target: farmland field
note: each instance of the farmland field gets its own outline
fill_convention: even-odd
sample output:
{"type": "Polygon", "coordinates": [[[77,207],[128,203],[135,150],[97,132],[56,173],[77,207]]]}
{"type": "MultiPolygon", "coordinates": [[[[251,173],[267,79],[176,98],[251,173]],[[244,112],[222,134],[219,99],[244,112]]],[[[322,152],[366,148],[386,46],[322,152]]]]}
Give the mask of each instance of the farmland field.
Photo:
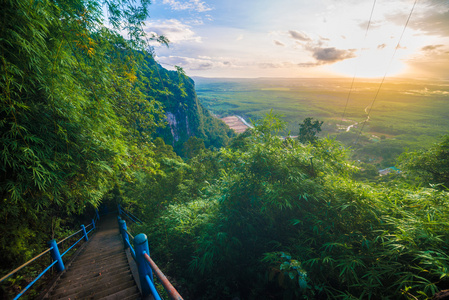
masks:
{"type": "Polygon", "coordinates": [[[223,117],[236,114],[256,122],[272,109],[276,113],[283,115],[283,119],[288,123],[285,134],[297,135],[299,129],[298,124],[308,117],[324,121],[322,136],[330,135],[352,147],[354,158],[374,162],[380,167],[394,164],[394,158],[406,149],[416,149],[428,146],[438,141],[441,136],[449,133],[449,81],[430,81],[387,79],[379,90],[380,80],[356,80],[351,90],[351,79],[220,79],[194,78],[199,100],[215,114],[223,117]],[[354,125],[347,133],[346,129],[349,125],[354,125]],[[369,112],[369,121],[364,124],[369,112]]]}

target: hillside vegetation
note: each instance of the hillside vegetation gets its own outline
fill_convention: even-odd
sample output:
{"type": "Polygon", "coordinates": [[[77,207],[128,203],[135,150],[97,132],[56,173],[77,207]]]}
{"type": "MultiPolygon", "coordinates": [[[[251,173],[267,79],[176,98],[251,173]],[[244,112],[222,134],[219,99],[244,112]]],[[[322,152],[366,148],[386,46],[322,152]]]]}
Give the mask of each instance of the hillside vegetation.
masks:
{"type": "MultiPolygon", "coordinates": [[[[236,136],[198,103],[193,82],[181,71],[168,71],[158,66],[147,47],[150,40],[168,43],[164,37],[144,35],[141,22],[148,17],[147,1],[140,1],[141,7],[120,1],[54,1],[13,0],[3,3],[0,21],[0,117],[0,250],[0,270],[3,275],[47,248],[47,240],[65,237],[91,216],[100,205],[114,206],[120,204],[139,216],[147,224],[133,230],[147,233],[152,255],[186,299],[354,299],[427,299],[439,290],[449,288],[448,155],[449,140],[447,136],[429,149],[403,154],[400,159],[402,173],[363,182],[366,171],[352,163],[344,146],[334,139],[316,137],[321,122],[308,120],[314,131],[308,133],[304,121],[299,139],[279,139],[287,126],[277,114],[264,112],[255,128],[236,136]],[[108,20],[103,19],[103,9],[108,9],[108,20]]],[[[16,278],[9,278],[1,287],[2,297],[6,298],[29,282],[39,268],[38,264],[16,278]]],[[[37,296],[38,290],[26,295],[31,299],[37,296]]]]}
{"type": "Polygon", "coordinates": [[[377,183],[366,184],[351,178],[360,170],[347,160],[347,151],[335,140],[321,139],[312,144],[302,144],[293,139],[282,140],[277,137],[283,122],[271,113],[255,129],[236,138],[230,146],[218,152],[202,151],[185,165],[180,161],[164,165],[173,172],[170,178],[182,178],[178,185],[167,190],[165,199],[159,196],[146,198],[135,212],[148,217],[149,226],[138,229],[146,232],[152,242],[152,255],[162,262],[167,262],[166,272],[175,278],[186,297],[196,299],[342,299],[427,299],[439,290],[448,288],[448,209],[449,199],[446,187],[431,184],[446,182],[446,168],[435,161],[443,158],[447,161],[447,139],[426,153],[409,153],[403,157],[403,169],[411,169],[406,178],[397,175],[377,183]],[[415,163],[418,159],[427,161],[428,169],[421,169],[415,163]],[[442,176],[431,177],[438,170],[442,176]]]}

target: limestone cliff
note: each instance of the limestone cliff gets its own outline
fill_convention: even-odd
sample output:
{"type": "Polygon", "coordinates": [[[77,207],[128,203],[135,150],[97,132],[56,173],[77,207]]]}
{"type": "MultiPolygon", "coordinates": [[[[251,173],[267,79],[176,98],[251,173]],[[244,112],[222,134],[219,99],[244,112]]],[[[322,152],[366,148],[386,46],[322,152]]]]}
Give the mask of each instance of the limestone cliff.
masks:
{"type": "Polygon", "coordinates": [[[161,81],[157,83],[157,90],[165,90],[165,92],[156,92],[149,97],[162,103],[165,114],[165,120],[167,124],[164,128],[158,130],[156,134],[164,139],[165,143],[173,146],[176,152],[180,153],[183,145],[189,138],[193,136],[203,139],[207,148],[213,147],[219,148],[227,144],[229,138],[236,134],[222,121],[212,116],[210,112],[202,106],[198,99],[196,94],[194,81],[190,78],[177,71],[170,71],[158,65],[156,70],[156,63],[152,60],[148,62],[151,67],[149,71],[158,73],[157,76],[161,81]]]}

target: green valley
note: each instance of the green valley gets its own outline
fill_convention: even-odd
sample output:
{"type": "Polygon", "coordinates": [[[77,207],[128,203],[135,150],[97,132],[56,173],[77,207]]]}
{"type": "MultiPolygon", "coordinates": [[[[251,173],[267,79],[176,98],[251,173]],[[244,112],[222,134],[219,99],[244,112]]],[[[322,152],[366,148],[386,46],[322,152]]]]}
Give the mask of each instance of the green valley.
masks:
{"type": "Polygon", "coordinates": [[[394,165],[394,158],[405,149],[418,149],[435,142],[449,130],[449,83],[444,81],[430,81],[387,79],[379,90],[380,80],[357,79],[351,89],[351,79],[283,79],[271,78],[249,79],[223,79],[195,78],[197,93],[201,102],[214,113],[221,116],[236,114],[256,121],[271,110],[281,114],[288,124],[282,134],[298,135],[298,124],[308,116],[324,121],[321,136],[335,137],[349,147],[355,149],[354,158],[369,162],[375,161],[379,168],[394,165]],[[363,124],[370,109],[370,122],[363,124]],[[349,132],[345,132],[349,126],[358,122],[349,132]]]}

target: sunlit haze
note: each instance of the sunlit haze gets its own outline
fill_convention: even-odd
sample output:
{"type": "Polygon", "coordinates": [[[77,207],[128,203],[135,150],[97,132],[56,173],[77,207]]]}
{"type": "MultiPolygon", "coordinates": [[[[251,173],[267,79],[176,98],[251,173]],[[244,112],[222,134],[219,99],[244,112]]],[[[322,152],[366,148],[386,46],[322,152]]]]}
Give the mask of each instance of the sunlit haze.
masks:
{"type": "Polygon", "coordinates": [[[418,0],[406,28],[405,26],[415,0],[384,0],[372,1],[340,0],[307,1],[289,0],[270,1],[264,0],[207,0],[155,0],[150,8],[151,19],[146,22],[145,29],[149,34],[154,33],[166,36],[171,42],[169,48],[154,43],[157,60],[165,67],[172,65],[182,66],[189,76],[220,77],[326,77],[345,76],[370,77],[395,76],[400,77],[449,79],[449,0],[418,0]]]}

